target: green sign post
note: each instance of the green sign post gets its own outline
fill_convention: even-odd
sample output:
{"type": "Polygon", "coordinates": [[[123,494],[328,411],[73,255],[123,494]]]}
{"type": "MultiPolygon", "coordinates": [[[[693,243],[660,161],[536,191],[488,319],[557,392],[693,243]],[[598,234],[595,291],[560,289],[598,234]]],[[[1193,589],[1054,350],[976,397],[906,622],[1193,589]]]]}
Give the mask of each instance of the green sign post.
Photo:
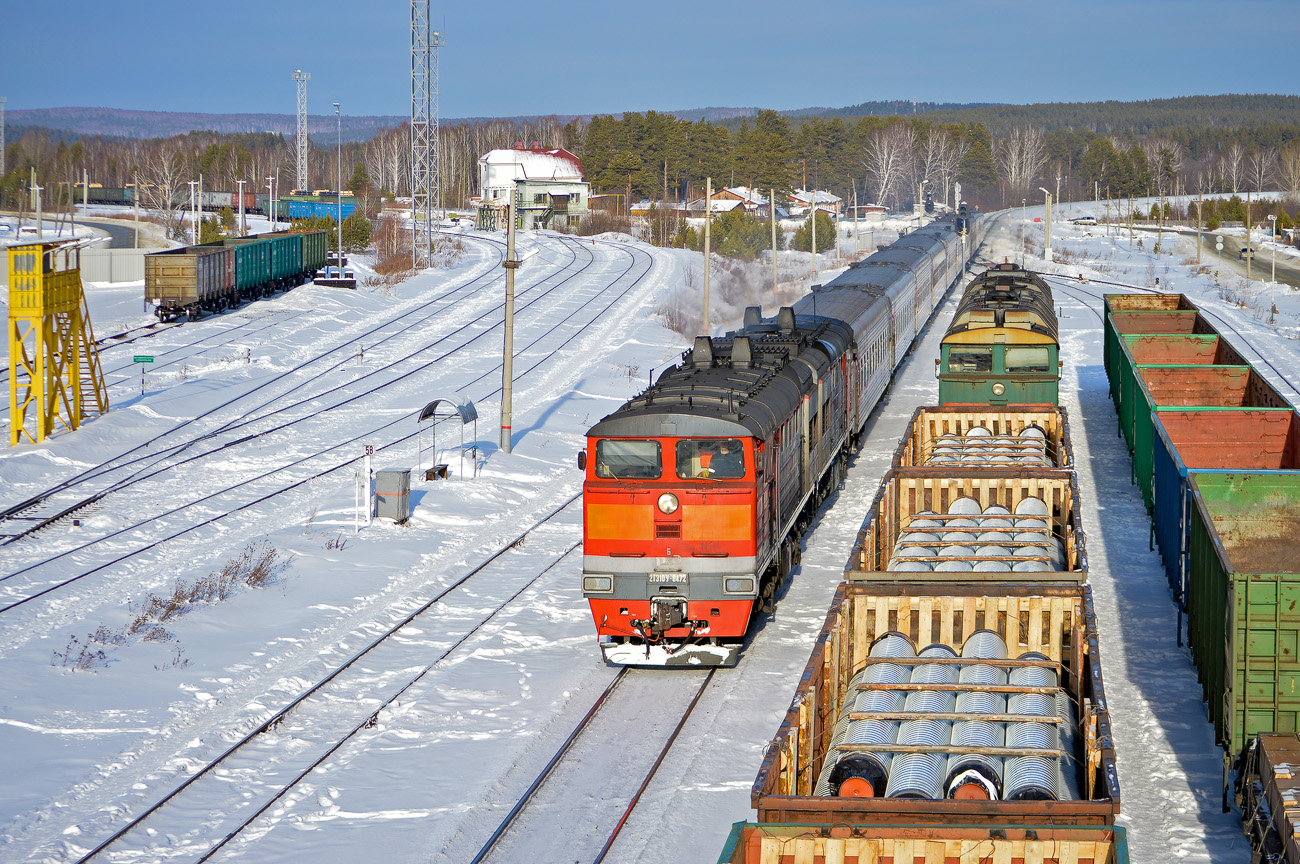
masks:
{"type": "Polygon", "coordinates": [[[141,364],[141,397],[145,395],[145,364],[154,363],[154,355],[134,355],[133,359],[136,364],[141,364]]]}

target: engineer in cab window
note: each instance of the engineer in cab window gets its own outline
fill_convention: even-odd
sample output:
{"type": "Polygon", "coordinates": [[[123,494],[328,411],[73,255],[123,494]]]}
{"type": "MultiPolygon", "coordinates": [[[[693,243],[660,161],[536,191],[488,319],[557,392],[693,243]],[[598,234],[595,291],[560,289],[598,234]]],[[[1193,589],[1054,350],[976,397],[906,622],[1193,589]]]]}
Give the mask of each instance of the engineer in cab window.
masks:
{"type": "Polygon", "coordinates": [[[738,479],[743,477],[745,473],[743,457],[738,442],[723,439],[719,442],[717,450],[710,462],[710,476],[716,479],[738,479]]]}

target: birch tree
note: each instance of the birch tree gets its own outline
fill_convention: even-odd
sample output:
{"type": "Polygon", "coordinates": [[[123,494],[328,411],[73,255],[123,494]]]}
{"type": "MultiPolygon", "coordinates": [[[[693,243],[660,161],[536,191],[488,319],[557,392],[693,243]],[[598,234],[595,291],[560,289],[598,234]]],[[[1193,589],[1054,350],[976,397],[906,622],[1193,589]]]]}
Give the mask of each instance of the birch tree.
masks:
{"type": "Polygon", "coordinates": [[[864,150],[863,161],[869,185],[876,190],[878,203],[884,205],[887,200],[897,205],[900,191],[909,186],[912,174],[915,145],[915,134],[911,126],[905,123],[898,123],[871,133],[864,150]]]}
{"type": "Polygon", "coordinates": [[[1254,191],[1258,193],[1264,191],[1273,175],[1278,158],[1278,152],[1272,148],[1261,148],[1252,152],[1247,160],[1247,171],[1248,179],[1254,191]]]}
{"type": "Polygon", "coordinates": [[[1300,141],[1292,141],[1282,147],[1279,152],[1277,167],[1277,178],[1280,186],[1293,198],[1300,197],[1300,141]]]}
{"type": "Polygon", "coordinates": [[[995,158],[1001,177],[1013,193],[1024,193],[1046,165],[1048,160],[1043,133],[1033,126],[1015,126],[1006,137],[997,142],[995,158]]]}

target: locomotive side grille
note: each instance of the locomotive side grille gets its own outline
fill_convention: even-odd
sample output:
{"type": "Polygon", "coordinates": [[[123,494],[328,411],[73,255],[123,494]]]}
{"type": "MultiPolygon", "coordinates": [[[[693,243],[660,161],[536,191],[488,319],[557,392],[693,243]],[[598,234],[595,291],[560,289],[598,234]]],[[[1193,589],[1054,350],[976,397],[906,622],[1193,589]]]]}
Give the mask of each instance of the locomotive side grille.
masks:
{"type": "Polygon", "coordinates": [[[681,523],[673,522],[663,522],[655,524],[655,539],[681,539],[681,523]]]}

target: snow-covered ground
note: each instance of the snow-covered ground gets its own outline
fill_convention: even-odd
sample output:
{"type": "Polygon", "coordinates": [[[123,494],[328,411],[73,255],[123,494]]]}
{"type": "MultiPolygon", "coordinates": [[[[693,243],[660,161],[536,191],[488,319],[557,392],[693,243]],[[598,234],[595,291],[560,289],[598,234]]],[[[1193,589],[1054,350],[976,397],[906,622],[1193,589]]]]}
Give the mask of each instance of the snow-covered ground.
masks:
{"type": "MultiPolygon", "coordinates": [[[[0,509],[242,395],[218,419],[243,416],[293,385],[315,407],[351,402],[108,498],[77,527],[66,523],[0,551],[0,607],[13,602],[24,579],[49,584],[97,567],[109,558],[232,508],[222,501],[172,515],[61,559],[57,566],[7,578],[49,552],[132,525],[241,479],[352,440],[329,458],[349,466],[178,537],[0,616],[0,860],[73,861],[390,622],[455,582],[492,552],[581,489],[574,458],[588,427],[641,389],[651,372],[675,360],[690,340],[664,326],[659,311],[670,297],[699,296],[700,255],[615,239],[533,234],[520,239],[512,453],[499,449],[501,236],[470,233],[456,262],[395,286],[344,291],[309,286],[103,353],[114,410],[78,431],[0,452],[0,509]],[[252,542],[276,549],[289,565],[265,586],[188,607],[145,637],[130,632],[150,594],[164,596],[220,570],[252,542]],[[363,444],[374,445],[376,469],[450,464],[451,480],[427,481],[412,471],[412,520],[355,528],[355,476],[363,444]],[[478,427],[438,426],[434,453],[414,416],[427,401],[466,396],[478,406],[478,427]],[[144,387],[131,355],[155,354],[144,387]],[[400,323],[436,310],[418,326],[399,333],[400,323]],[[273,377],[328,353],[274,385],[273,377]],[[449,301],[438,297],[481,276],[449,301]]],[[[462,587],[425,631],[432,670],[368,729],[318,768],[215,860],[468,861],[607,682],[579,585],[580,558],[569,554],[459,647],[454,641],[537,574],[524,561],[462,587]]],[[[1221,764],[1188,654],[1174,642],[1175,615],[1106,392],[1098,306],[1062,287],[1063,401],[1071,413],[1105,670],[1133,861],[1249,861],[1236,816],[1219,812],[1221,764]]],[[[954,303],[947,301],[871,424],[869,440],[808,541],[802,564],[736,669],[719,672],[606,860],[623,862],[714,861],[731,822],[753,817],[748,795],[764,749],[785,711],[856,534],[904,425],[916,407],[937,398],[932,359],[954,303]]],[[[1281,369],[1296,368],[1300,297],[1278,290],[1279,324],[1266,326],[1268,290],[1226,271],[1193,274],[1186,241],[1159,257],[1102,233],[1057,222],[1053,238],[1058,264],[1025,259],[1046,272],[1144,286],[1156,278],[1232,321],[1281,369]]],[[[137,284],[87,286],[97,336],[146,323],[137,284]]],[[[1042,226],[1011,211],[993,227],[988,259],[1019,257],[1021,231],[1041,248],[1042,226]]],[[[565,861],[566,836],[587,823],[578,793],[572,811],[539,828],[539,860],[565,861]]],[[[580,520],[569,516],[527,543],[519,554],[564,549],[581,538],[580,520]]],[[[164,834],[138,860],[194,860],[197,836],[164,834]]],[[[714,330],[735,323],[742,297],[715,297],[714,330]]],[[[756,278],[750,295],[762,303],[770,283],[756,278]]],[[[1092,214],[1093,205],[1066,205],[1063,216],[1092,214]]],[[[306,471],[281,467],[280,476],[298,480],[306,471]]]]}

